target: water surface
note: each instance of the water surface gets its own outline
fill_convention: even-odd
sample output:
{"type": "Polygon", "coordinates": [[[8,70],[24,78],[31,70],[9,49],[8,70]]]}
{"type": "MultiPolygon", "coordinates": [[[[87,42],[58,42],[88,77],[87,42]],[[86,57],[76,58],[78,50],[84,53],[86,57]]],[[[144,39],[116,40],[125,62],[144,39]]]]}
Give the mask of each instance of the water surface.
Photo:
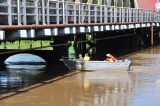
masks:
{"type": "MultiPolygon", "coordinates": [[[[54,77],[49,77],[49,78],[31,85],[24,89],[22,89],[18,92],[9,93],[1,95],[0,106],[36,106],[34,105],[41,106],[160,106],[160,66],[160,47],[156,47],[127,57],[133,61],[133,65],[131,67],[131,71],[126,72],[118,70],[113,71],[109,70],[104,70],[92,72],[80,72],[76,71],[61,75],[58,75],[54,77]]],[[[44,77],[43,74],[40,78],[50,76],[54,72],[52,68],[44,77]]],[[[55,71],[61,71],[59,68],[55,71]]],[[[18,81],[22,81],[18,78],[17,79],[18,81]]]]}

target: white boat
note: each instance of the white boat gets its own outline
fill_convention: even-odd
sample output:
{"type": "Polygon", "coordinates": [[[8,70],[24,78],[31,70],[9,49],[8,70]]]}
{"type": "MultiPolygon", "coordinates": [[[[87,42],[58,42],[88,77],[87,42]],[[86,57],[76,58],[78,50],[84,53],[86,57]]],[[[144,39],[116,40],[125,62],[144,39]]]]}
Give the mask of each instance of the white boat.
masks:
{"type": "Polygon", "coordinates": [[[72,59],[62,58],[61,61],[63,61],[66,67],[67,66],[69,69],[74,70],[72,69],[81,70],[93,71],[100,70],[114,70],[112,69],[117,70],[126,70],[126,71],[130,70],[131,63],[132,63],[131,61],[127,59],[123,60],[119,60],[115,62],[99,61],[88,61],[80,60],[76,59],[78,60],[72,59]]]}

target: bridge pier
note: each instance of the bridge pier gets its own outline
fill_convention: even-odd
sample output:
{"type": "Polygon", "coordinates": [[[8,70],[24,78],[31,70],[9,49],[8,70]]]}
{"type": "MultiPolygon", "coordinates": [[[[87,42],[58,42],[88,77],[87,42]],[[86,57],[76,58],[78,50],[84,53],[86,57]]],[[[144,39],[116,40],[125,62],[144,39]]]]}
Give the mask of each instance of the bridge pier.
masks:
{"type": "Polygon", "coordinates": [[[86,34],[79,34],[75,36],[74,47],[74,48],[76,52],[76,54],[75,52],[76,56],[77,58],[79,53],[80,54],[84,55],[86,52],[86,41],[85,43],[86,39],[86,34]]]}
{"type": "Polygon", "coordinates": [[[87,46],[86,44],[86,50],[87,48],[86,52],[90,54],[91,58],[94,60],[96,59],[96,33],[92,33],[85,36],[89,37],[87,38],[90,39],[86,42],[87,46]]]}
{"type": "Polygon", "coordinates": [[[68,44],[68,39],[66,35],[66,37],[62,36],[64,37],[58,36],[60,37],[54,37],[53,40],[54,40],[53,43],[53,53],[55,54],[54,57],[55,57],[54,60],[56,62],[60,61],[58,60],[60,59],[64,56],[67,57],[68,55],[68,47],[69,49],[68,44]],[[63,44],[65,45],[60,45],[63,44]]]}

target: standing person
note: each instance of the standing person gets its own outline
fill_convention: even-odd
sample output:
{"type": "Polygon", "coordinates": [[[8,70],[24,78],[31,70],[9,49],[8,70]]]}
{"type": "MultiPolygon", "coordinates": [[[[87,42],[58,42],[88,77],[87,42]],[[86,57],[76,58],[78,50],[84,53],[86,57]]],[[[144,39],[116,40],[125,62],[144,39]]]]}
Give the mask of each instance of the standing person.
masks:
{"type": "Polygon", "coordinates": [[[86,61],[90,61],[90,58],[86,52],[84,59],[86,61]]]}
{"type": "Polygon", "coordinates": [[[110,62],[114,62],[118,60],[114,57],[114,56],[110,54],[106,54],[106,58],[107,56],[106,61],[110,62]]]}

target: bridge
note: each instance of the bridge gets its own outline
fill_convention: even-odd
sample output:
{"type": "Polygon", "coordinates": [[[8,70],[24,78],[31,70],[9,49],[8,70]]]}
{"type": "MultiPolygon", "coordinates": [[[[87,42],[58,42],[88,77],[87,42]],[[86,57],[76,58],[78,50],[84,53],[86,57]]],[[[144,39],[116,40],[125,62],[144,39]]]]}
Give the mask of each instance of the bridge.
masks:
{"type": "MultiPolygon", "coordinates": [[[[158,3],[156,0],[152,0],[152,2],[150,5],[151,0],[148,3],[143,0],[96,0],[98,1],[89,0],[83,3],[82,0],[68,1],[70,0],[6,0],[0,0],[0,43],[13,42],[23,40],[46,40],[51,41],[50,45],[45,46],[47,47],[52,46],[54,51],[50,52],[55,59],[52,60],[57,60],[63,56],[68,55],[68,47],[73,46],[76,52],[75,55],[80,53],[84,54],[86,52],[91,51],[91,54],[101,53],[107,51],[105,50],[112,52],[112,50],[116,52],[117,48],[122,48],[122,50],[129,49],[135,49],[147,46],[153,46],[159,42],[160,13],[158,9],[158,3]],[[88,35],[90,40],[86,39],[88,35]]],[[[3,62],[9,55],[4,52],[8,51],[5,47],[1,50],[4,59],[1,59],[3,62]]],[[[13,54],[20,52],[28,52],[38,48],[30,48],[23,50],[13,50],[17,52],[14,52],[13,54]]],[[[49,57],[48,55],[44,56],[41,54],[44,58],[49,57]]],[[[49,53],[48,51],[45,53],[49,53]]],[[[8,54],[12,55],[12,53],[8,54]]]]}

